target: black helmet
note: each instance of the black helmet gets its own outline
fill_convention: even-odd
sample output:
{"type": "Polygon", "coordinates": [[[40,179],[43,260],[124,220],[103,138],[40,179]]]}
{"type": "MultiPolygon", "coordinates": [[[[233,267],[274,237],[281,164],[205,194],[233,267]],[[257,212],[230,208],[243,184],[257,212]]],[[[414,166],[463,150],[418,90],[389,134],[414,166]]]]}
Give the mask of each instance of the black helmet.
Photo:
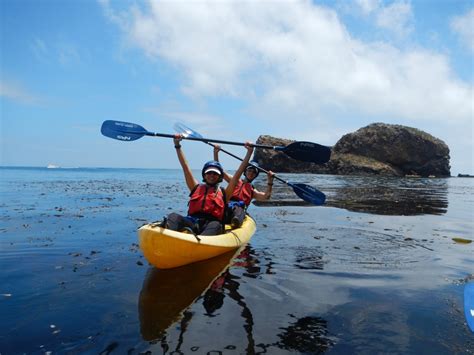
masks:
{"type": "Polygon", "coordinates": [[[219,177],[219,182],[221,182],[223,178],[223,169],[221,165],[218,161],[212,160],[205,163],[202,169],[202,175],[203,179],[206,172],[211,171],[213,171],[219,174],[220,178],[219,177]]]}
{"type": "Polygon", "coordinates": [[[260,170],[257,168],[259,168],[259,164],[255,161],[251,161],[247,167],[246,168],[244,172],[244,176],[248,178],[246,174],[247,172],[247,170],[254,170],[255,172],[255,177],[254,179],[258,177],[260,170]]]}

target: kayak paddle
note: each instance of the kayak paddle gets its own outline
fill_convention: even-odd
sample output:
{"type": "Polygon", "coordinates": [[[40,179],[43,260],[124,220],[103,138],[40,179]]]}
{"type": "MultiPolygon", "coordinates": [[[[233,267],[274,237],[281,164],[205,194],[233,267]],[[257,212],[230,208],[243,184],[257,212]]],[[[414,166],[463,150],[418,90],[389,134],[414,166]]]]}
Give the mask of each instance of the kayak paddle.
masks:
{"type": "MultiPolygon", "coordinates": [[[[325,194],[313,187],[302,183],[294,183],[286,181],[274,174],[274,178],[279,181],[284,183],[293,188],[294,192],[302,199],[310,203],[318,206],[324,204],[326,198],[325,194]]],[[[181,123],[177,123],[174,125],[174,129],[185,137],[189,139],[189,137],[198,138],[203,139],[204,143],[209,145],[215,147],[215,145],[205,140],[200,134],[181,123]]],[[[244,160],[237,156],[232,153],[220,148],[220,152],[221,151],[237,159],[238,160],[242,161],[244,160]]],[[[249,165],[251,165],[263,172],[267,174],[270,172],[258,166],[256,166],[250,163],[249,165]]]]}
{"type": "MultiPolygon", "coordinates": [[[[293,142],[286,146],[277,146],[253,144],[254,148],[271,149],[282,152],[294,159],[319,164],[323,164],[329,161],[331,153],[331,149],[329,147],[310,142],[293,142]]],[[[115,139],[125,141],[133,141],[141,138],[144,136],[150,136],[170,138],[174,138],[174,135],[170,134],[158,133],[150,132],[141,126],[133,123],[109,120],[107,120],[102,123],[101,132],[104,136],[115,139]]],[[[221,140],[199,137],[188,136],[182,138],[190,140],[244,146],[245,143],[221,140]]]]}

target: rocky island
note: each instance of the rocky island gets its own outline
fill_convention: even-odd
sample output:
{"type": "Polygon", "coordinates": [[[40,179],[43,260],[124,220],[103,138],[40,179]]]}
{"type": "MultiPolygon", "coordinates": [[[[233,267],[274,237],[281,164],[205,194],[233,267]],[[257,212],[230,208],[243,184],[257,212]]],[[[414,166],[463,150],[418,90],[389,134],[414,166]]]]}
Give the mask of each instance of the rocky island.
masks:
{"type": "MultiPolygon", "coordinates": [[[[329,174],[342,175],[377,175],[396,176],[445,177],[450,176],[449,147],[441,140],[427,133],[412,127],[381,123],[373,123],[354,132],[344,135],[332,148],[332,154],[329,162],[322,165],[297,161],[281,153],[271,150],[256,149],[254,158],[263,168],[278,172],[329,174]]],[[[294,141],[263,135],[257,139],[257,144],[274,145],[286,145],[294,141]]]]}

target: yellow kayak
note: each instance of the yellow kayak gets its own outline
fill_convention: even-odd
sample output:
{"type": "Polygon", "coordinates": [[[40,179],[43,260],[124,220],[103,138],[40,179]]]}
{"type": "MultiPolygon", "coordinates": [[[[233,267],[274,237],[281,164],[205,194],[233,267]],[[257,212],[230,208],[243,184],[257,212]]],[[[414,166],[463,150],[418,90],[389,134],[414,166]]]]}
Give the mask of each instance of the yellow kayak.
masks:
{"type": "Polygon", "coordinates": [[[166,269],[173,268],[212,258],[216,256],[238,248],[248,242],[255,232],[256,228],[256,222],[247,214],[240,228],[232,229],[227,224],[225,233],[218,235],[206,236],[200,235],[196,237],[192,234],[170,230],[160,227],[158,223],[143,225],[138,231],[140,248],[148,262],[160,269],[166,269]]]}

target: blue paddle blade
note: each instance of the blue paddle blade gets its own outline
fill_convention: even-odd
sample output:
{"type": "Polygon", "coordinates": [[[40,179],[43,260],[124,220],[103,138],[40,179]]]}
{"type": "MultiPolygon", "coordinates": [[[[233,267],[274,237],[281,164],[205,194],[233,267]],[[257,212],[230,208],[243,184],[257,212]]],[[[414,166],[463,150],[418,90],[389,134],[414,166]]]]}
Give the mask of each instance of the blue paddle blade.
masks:
{"type": "Polygon", "coordinates": [[[293,183],[287,182],[288,185],[293,188],[294,192],[302,199],[317,206],[322,205],[325,203],[326,198],[325,194],[313,187],[312,186],[300,183],[293,183]]]}
{"type": "Polygon", "coordinates": [[[107,120],[102,123],[101,132],[104,136],[115,139],[123,141],[133,141],[138,139],[149,133],[142,126],[135,124],[126,122],[107,120]]]}
{"type": "Polygon", "coordinates": [[[469,327],[472,332],[474,333],[474,282],[470,282],[465,285],[464,290],[464,308],[466,320],[469,327]]]}
{"type": "Polygon", "coordinates": [[[187,137],[196,138],[203,138],[203,136],[197,132],[193,130],[187,126],[180,122],[176,122],[173,126],[176,132],[184,135],[184,137],[189,138],[187,137]]]}

